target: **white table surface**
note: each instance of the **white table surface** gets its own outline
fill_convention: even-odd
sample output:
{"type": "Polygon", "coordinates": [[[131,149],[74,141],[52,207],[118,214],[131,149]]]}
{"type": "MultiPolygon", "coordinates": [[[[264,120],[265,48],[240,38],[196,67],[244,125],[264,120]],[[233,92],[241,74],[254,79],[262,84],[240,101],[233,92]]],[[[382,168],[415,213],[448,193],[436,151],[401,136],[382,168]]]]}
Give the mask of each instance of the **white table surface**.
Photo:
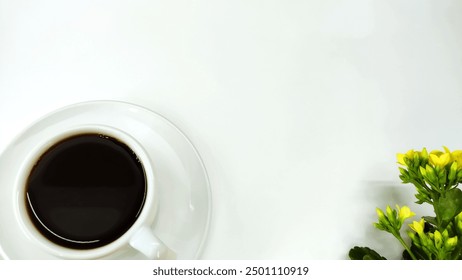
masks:
{"type": "Polygon", "coordinates": [[[395,154],[413,148],[439,149],[442,145],[461,150],[462,87],[462,1],[379,1],[190,1],[50,1],[0,0],[0,151],[4,150],[16,135],[39,117],[60,107],[82,101],[106,99],[127,101],[147,107],[167,117],[188,135],[199,151],[209,172],[212,189],[213,211],[209,234],[201,259],[345,259],[350,247],[357,245],[372,246],[390,258],[399,258],[401,249],[391,237],[372,228],[376,206],[410,204],[419,215],[427,211],[413,204],[413,187],[399,183],[395,154]]]}

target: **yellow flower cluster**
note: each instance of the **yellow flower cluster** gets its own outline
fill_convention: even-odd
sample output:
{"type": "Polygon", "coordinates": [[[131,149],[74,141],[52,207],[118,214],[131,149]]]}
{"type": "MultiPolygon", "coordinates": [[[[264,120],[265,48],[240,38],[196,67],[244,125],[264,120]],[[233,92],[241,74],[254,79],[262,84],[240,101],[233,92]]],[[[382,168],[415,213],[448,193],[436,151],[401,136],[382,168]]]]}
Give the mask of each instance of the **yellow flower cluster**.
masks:
{"type": "MultiPolygon", "coordinates": [[[[401,236],[401,229],[405,221],[415,215],[408,206],[402,206],[396,205],[396,210],[387,205],[385,210],[376,207],[378,221],[373,225],[378,229],[391,233],[401,244],[405,250],[404,259],[462,259],[462,220],[462,191],[459,187],[462,183],[462,150],[451,151],[443,145],[443,150],[434,150],[429,153],[425,147],[420,151],[410,150],[405,153],[397,153],[397,159],[402,183],[415,185],[417,204],[427,203],[433,206],[435,217],[428,216],[409,224],[410,230],[406,231],[411,240],[410,247],[401,236]]],[[[356,247],[351,250],[349,255],[351,259],[385,259],[376,252],[367,247],[356,247]]]]}
{"type": "Polygon", "coordinates": [[[378,223],[373,224],[379,229],[392,233],[398,233],[405,220],[415,215],[415,213],[411,211],[409,207],[407,206],[400,207],[399,205],[395,205],[397,210],[392,209],[390,206],[387,206],[385,212],[379,208],[376,208],[376,212],[378,217],[378,223]]]}
{"type": "Polygon", "coordinates": [[[441,232],[437,230],[433,232],[424,233],[425,222],[423,218],[419,222],[415,221],[408,226],[415,232],[407,232],[412,241],[414,245],[423,250],[427,255],[429,259],[447,259],[450,255],[450,254],[456,247],[458,243],[458,237],[456,236],[450,237],[447,229],[441,232]]]}
{"type": "Polygon", "coordinates": [[[455,161],[460,170],[462,167],[462,150],[456,150],[451,152],[447,147],[443,146],[444,151],[438,150],[434,150],[429,153],[427,152],[426,148],[423,148],[422,151],[408,150],[405,154],[397,153],[397,159],[398,163],[404,166],[408,166],[409,162],[417,159],[422,160],[428,161],[428,163],[434,167],[444,167],[448,165],[452,165],[455,161]]]}

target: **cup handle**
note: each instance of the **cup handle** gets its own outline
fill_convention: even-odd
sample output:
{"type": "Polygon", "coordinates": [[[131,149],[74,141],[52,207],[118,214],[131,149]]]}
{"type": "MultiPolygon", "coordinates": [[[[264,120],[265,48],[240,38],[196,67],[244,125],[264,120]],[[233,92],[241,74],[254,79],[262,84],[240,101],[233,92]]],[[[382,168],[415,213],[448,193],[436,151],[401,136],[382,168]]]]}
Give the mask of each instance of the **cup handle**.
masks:
{"type": "Polygon", "coordinates": [[[129,242],[130,246],[137,250],[143,254],[150,259],[176,259],[176,255],[174,251],[167,247],[160,239],[155,236],[150,228],[145,226],[139,229],[132,237],[129,242]]]}

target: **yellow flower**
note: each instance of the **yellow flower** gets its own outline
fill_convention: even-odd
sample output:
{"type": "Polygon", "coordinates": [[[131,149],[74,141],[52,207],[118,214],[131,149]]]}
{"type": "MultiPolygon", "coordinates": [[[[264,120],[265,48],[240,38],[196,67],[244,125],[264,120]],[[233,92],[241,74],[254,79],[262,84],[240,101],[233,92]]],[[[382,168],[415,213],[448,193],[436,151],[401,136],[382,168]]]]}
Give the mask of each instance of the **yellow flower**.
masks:
{"type": "Polygon", "coordinates": [[[401,223],[405,220],[415,215],[415,213],[411,211],[409,207],[408,206],[404,206],[400,208],[399,205],[396,205],[396,206],[398,210],[398,218],[401,223]]]}
{"type": "Polygon", "coordinates": [[[439,155],[432,153],[429,156],[429,161],[433,166],[438,167],[436,166],[442,167],[446,166],[451,160],[451,154],[449,153],[443,153],[439,155]]]}
{"type": "Polygon", "coordinates": [[[406,164],[404,160],[405,156],[405,154],[402,154],[398,153],[397,156],[397,162],[402,165],[406,166],[406,164]]]}
{"type": "Polygon", "coordinates": [[[443,148],[445,152],[445,153],[449,153],[450,154],[451,153],[449,149],[450,148],[448,148],[445,146],[443,146],[443,148]]]}
{"type": "Polygon", "coordinates": [[[460,169],[461,167],[462,169],[462,150],[456,150],[451,153],[451,158],[452,156],[453,161],[457,162],[457,163],[460,169]]]}
{"type": "Polygon", "coordinates": [[[418,159],[427,161],[429,155],[425,147],[424,149],[423,147],[422,151],[408,150],[405,154],[399,153],[397,155],[397,161],[400,165],[407,166],[406,161],[409,160],[413,160],[418,159]]]}
{"type": "Polygon", "coordinates": [[[405,158],[408,159],[412,160],[414,158],[414,154],[417,153],[413,150],[410,150],[406,152],[406,154],[397,153],[397,159],[398,163],[402,165],[407,166],[406,161],[405,163],[405,158]]]}
{"type": "Polygon", "coordinates": [[[442,154],[443,154],[443,152],[439,150],[434,150],[430,152],[430,156],[432,154],[439,156],[442,154]]]}
{"type": "Polygon", "coordinates": [[[420,235],[423,234],[425,223],[424,219],[421,219],[419,222],[415,221],[413,221],[413,223],[409,225],[410,228],[420,235]]]}
{"type": "MultiPolygon", "coordinates": [[[[460,167],[462,164],[462,150],[455,150],[451,152],[446,146],[443,146],[445,153],[449,153],[450,155],[450,162],[457,162],[457,163],[460,167]]],[[[441,151],[439,155],[438,153],[438,156],[441,156],[442,152],[441,151]]]]}
{"type": "Polygon", "coordinates": [[[431,164],[436,167],[437,166],[443,167],[444,166],[451,163],[456,162],[459,169],[462,169],[462,150],[455,150],[451,152],[446,146],[443,146],[444,152],[439,150],[433,150],[430,154],[429,156],[430,160],[430,164],[431,164]]]}

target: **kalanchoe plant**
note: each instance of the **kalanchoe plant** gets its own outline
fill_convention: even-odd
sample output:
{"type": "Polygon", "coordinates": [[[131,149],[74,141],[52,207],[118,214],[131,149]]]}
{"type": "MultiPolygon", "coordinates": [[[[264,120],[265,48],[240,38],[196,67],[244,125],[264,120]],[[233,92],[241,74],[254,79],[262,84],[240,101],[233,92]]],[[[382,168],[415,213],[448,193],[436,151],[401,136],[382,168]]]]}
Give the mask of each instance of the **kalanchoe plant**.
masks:
{"type": "MultiPolygon", "coordinates": [[[[401,229],[405,221],[415,215],[408,206],[401,207],[397,205],[395,210],[388,205],[385,210],[377,209],[378,222],[373,224],[377,229],[385,231],[393,235],[404,248],[403,259],[446,260],[457,260],[462,259],[462,191],[457,187],[462,181],[462,150],[451,151],[444,146],[444,151],[435,150],[429,153],[425,148],[420,151],[411,150],[404,154],[397,154],[401,181],[406,184],[410,183],[415,186],[416,192],[417,204],[432,204],[435,216],[423,216],[419,221],[413,221],[408,226],[407,234],[410,240],[406,242],[401,235],[401,229]]],[[[350,259],[386,259],[369,247],[353,247],[349,253],[350,259]]]]}

